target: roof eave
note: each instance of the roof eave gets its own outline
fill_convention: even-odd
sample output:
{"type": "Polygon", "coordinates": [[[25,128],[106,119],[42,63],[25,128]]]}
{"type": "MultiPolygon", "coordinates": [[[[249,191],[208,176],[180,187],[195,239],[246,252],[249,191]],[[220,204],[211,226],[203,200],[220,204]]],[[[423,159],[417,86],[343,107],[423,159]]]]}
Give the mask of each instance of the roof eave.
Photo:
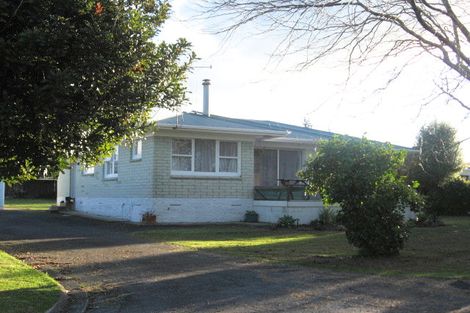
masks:
{"type": "Polygon", "coordinates": [[[245,135],[266,136],[275,138],[276,137],[284,137],[288,135],[288,132],[284,131],[274,131],[251,129],[234,128],[216,127],[206,127],[187,125],[177,125],[159,124],[158,128],[171,130],[192,131],[198,131],[214,133],[235,134],[245,135]]]}

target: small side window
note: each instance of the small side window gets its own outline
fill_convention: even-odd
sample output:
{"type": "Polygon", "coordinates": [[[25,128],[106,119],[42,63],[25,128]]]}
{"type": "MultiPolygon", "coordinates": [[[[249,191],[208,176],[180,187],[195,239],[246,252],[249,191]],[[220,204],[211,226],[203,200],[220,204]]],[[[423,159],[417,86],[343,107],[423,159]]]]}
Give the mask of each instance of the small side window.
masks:
{"type": "Polygon", "coordinates": [[[108,179],[113,178],[117,178],[118,176],[118,147],[116,147],[116,149],[112,156],[105,159],[104,166],[104,178],[108,179]]]}
{"type": "Polygon", "coordinates": [[[95,170],[94,166],[87,166],[89,167],[85,167],[82,171],[82,175],[94,175],[94,170],[95,170]]]}
{"type": "Polygon", "coordinates": [[[134,160],[138,160],[142,159],[142,140],[137,140],[133,142],[132,146],[131,159],[134,160]]]}

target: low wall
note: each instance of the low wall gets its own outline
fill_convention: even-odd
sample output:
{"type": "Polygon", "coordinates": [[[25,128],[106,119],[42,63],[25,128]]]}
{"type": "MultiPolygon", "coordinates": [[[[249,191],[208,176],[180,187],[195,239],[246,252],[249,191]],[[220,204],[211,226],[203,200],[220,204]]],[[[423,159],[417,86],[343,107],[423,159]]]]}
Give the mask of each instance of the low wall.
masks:
{"type": "MultiPolygon", "coordinates": [[[[97,215],[136,222],[140,222],[143,214],[148,211],[156,214],[158,223],[194,223],[239,222],[244,220],[244,215],[247,210],[255,210],[259,215],[259,221],[274,224],[284,215],[289,215],[299,220],[299,224],[308,224],[313,220],[318,219],[320,213],[324,206],[321,201],[274,201],[228,198],[161,198],[157,199],[151,198],[76,198],[75,209],[80,212],[92,215],[97,215]]],[[[415,214],[408,209],[404,211],[406,219],[415,218],[415,214]]],[[[340,209],[335,206],[333,208],[340,209]]]]}
{"type": "Polygon", "coordinates": [[[159,199],[149,198],[77,198],[75,204],[76,211],[87,214],[108,217],[136,222],[140,222],[143,214],[146,212],[151,212],[157,215],[157,223],[200,223],[223,222],[236,222],[243,221],[245,212],[252,209],[253,200],[249,199],[225,198],[212,198],[208,199],[194,198],[163,198],[159,199]]]}
{"type": "MultiPolygon", "coordinates": [[[[269,223],[277,223],[279,218],[285,215],[289,215],[299,220],[299,224],[310,224],[310,222],[318,218],[320,213],[324,206],[321,201],[275,201],[255,200],[253,203],[253,210],[259,214],[259,221],[269,223]]],[[[416,217],[415,213],[408,208],[406,208],[404,214],[405,219],[415,219],[416,217]]],[[[339,210],[340,206],[332,206],[332,208],[339,210]]]]}
{"type": "Polygon", "coordinates": [[[279,218],[285,215],[289,215],[299,220],[299,224],[309,224],[313,220],[317,219],[324,206],[321,201],[275,201],[255,200],[253,203],[253,210],[259,214],[259,222],[277,223],[279,218]]]}

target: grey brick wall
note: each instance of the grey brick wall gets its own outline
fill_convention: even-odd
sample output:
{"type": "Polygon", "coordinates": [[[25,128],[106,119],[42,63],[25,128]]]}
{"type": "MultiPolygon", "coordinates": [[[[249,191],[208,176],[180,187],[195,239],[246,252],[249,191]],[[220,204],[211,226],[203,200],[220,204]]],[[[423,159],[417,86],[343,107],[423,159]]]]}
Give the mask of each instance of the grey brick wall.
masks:
{"type": "Polygon", "coordinates": [[[119,146],[118,178],[111,180],[104,179],[104,174],[103,165],[97,165],[93,175],[87,176],[83,175],[79,167],[75,167],[75,197],[98,197],[103,198],[107,197],[114,198],[150,198],[154,197],[155,191],[155,181],[153,177],[155,163],[154,160],[154,147],[155,137],[149,137],[143,140],[142,149],[142,159],[137,161],[132,161],[130,147],[123,146],[119,146]]]}
{"type": "Polygon", "coordinates": [[[165,137],[156,137],[155,147],[156,162],[154,175],[156,178],[156,198],[235,198],[252,199],[254,182],[253,161],[254,156],[253,149],[253,142],[243,141],[241,144],[241,177],[232,178],[208,177],[183,177],[171,177],[171,138],[165,137]]]}

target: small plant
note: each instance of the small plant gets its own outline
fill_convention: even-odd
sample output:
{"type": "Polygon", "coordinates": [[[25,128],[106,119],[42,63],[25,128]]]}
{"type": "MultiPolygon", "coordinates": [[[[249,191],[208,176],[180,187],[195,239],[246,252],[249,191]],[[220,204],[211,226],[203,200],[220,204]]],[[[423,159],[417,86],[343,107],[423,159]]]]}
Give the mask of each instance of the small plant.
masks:
{"type": "Polygon", "coordinates": [[[316,230],[340,231],[344,230],[344,227],[340,224],[340,220],[338,212],[334,209],[329,207],[323,207],[320,212],[318,219],[313,220],[310,225],[316,230]]]}
{"type": "Polygon", "coordinates": [[[280,217],[278,221],[278,227],[288,228],[292,228],[298,225],[298,219],[296,219],[289,215],[285,215],[281,217],[280,217]]]}
{"type": "Polygon", "coordinates": [[[318,217],[319,224],[326,226],[336,225],[337,223],[337,215],[338,217],[336,210],[331,208],[332,207],[326,207],[322,208],[319,214],[319,219],[318,217]]]}
{"type": "Polygon", "coordinates": [[[143,213],[142,218],[142,223],[148,225],[152,225],[156,224],[157,220],[157,217],[155,213],[150,211],[146,211],[148,212],[143,213]]]}
{"type": "Polygon", "coordinates": [[[258,222],[259,216],[257,212],[253,210],[247,210],[245,213],[244,220],[245,222],[256,223],[258,222]]]}

